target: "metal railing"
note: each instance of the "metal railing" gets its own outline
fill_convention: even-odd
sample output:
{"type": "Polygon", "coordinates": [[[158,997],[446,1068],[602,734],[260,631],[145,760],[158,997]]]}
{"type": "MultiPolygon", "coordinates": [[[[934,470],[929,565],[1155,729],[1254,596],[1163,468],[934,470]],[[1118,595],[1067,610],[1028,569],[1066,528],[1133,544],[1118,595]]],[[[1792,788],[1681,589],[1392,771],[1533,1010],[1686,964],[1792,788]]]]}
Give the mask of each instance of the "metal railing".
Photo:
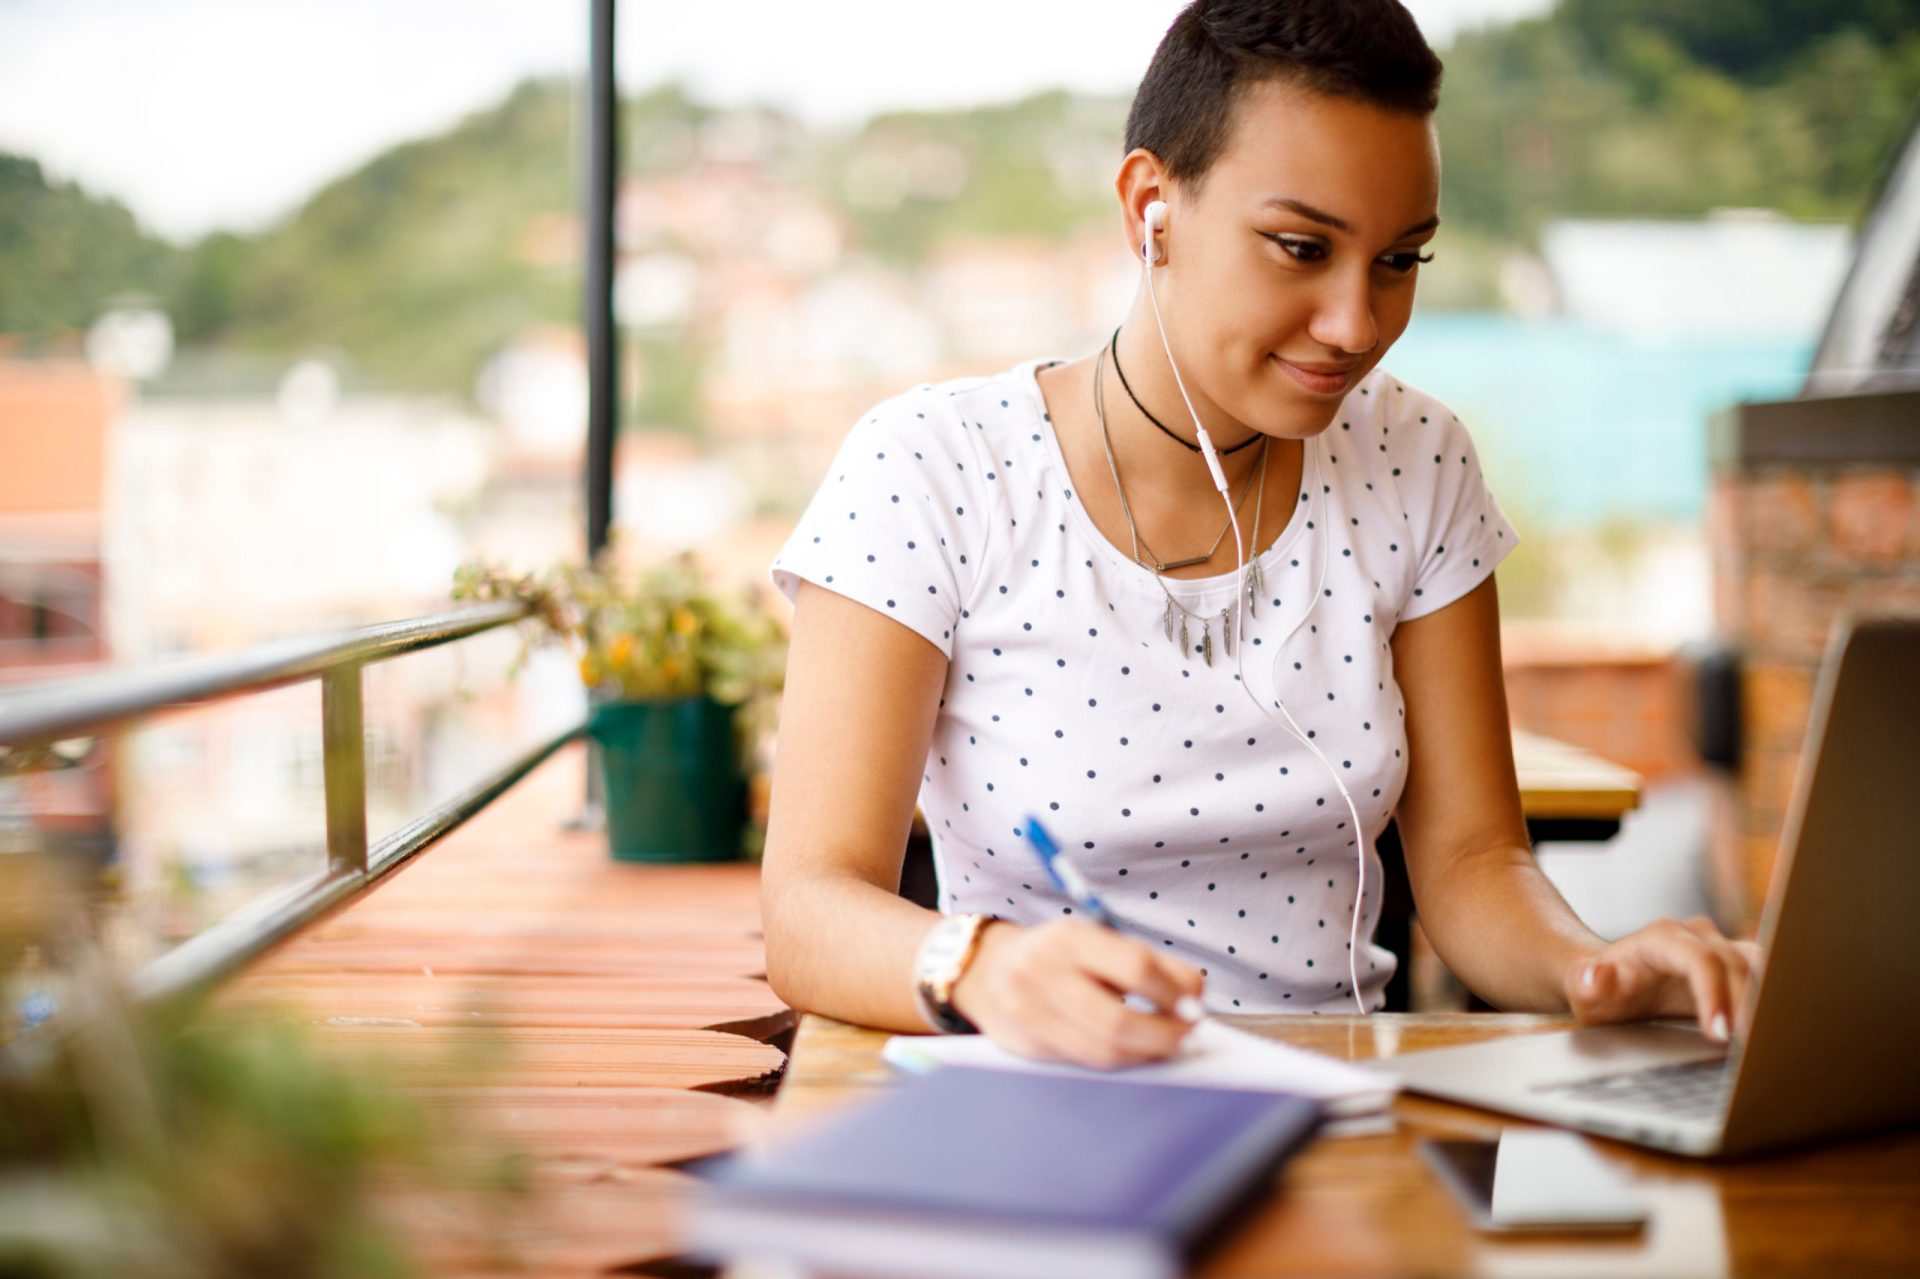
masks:
{"type": "Polygon", "coordinates": [[[255,693],[310,679],[321,682],[327,858],[326,868],[249,903],[142,968],[130,978],[131,991],[139,1000],[166,1000],[216,983],[294,933],[375,885],[498,797],[584,729],[583,723],[541,743],[370,847],[367,836],[362,671],[369,664],[464,638],[523,619],[529,611],[521,603],[497,602],[462,607],[426,617],[262,645],[238,653],[191,658],[139,671],[116,672],[34,687],[0,696],[0,749],[10,755],[126,726],[155,713],[255,693]]]}

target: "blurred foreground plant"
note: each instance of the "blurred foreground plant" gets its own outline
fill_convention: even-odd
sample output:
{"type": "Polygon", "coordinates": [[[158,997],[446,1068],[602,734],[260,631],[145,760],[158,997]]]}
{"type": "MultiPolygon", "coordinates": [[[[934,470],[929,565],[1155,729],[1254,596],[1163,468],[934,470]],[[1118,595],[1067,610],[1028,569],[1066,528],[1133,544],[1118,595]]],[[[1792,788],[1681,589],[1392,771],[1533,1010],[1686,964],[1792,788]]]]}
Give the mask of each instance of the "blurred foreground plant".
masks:
{"type": "MultiPolygon", "coordinates": [[[[299,1279],[396,1278],[417,1272],[379,1208],[395,1173],[431,1185],[445,1173],[432,1166],[433,1118],[401,1090],[337,1059],[317,1055],[310,1033],[293,1020],[235,1016],[186,1001],[140,1006],[124,998],[103,956],[88,943],[58,938],[51,947],[65,959],[57,971],[30,971],[35,956],[47,951],[47,911],[0,911],[0,990],[15,1007],[30,987],[33,1003],[59,1007],[56,1019],[0,1044],[0,1276],[12,1279],[233,1279],[269,1275],[299,1279]]],[[[18,865],[0,866],[0,897],[18,908],[23,900],[18,865]]]]}

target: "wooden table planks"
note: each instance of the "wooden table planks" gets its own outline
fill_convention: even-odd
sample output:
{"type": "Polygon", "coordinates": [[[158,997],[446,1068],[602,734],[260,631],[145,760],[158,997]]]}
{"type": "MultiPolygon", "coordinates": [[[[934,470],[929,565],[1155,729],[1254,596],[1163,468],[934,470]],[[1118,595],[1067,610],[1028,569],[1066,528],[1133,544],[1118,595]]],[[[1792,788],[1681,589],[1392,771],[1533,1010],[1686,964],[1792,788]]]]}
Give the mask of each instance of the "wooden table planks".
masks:
{"type": "Polygon", "coordinates": [[[669,1166],[739,1145],[786,1064],[776,1040],[795,1020],[764,982],[757,865],[630,865],[610,860],[602,835],[562,829],[583,791],[584,750],[563,751],[485,812],[368,895],[269,956],[222,991],[226,1007],[302,1019],[324,1053],[379,1067],[420,1097],[445,1130],[443,1158],[458,1166],[516,1151],[534,1193],[507,1204],[397,1173],[382,1201],[433,1275],[512,1273],[589,1275],[671,1255],[677,1205],[693,1183],[669,1166]]]}
{"type": "Polygon", "coordinates": [[[1584,821],[1617,820],[1639,805],[1643,780],[1633,771],[1570,744],[1516,729],[1512,733],[1517,776],[1524,812],[1530,820],[1570,819],[1584,821]]]}
{"type": "Polygon", "coordinates": [[[423,1026],[478,1026],[720,1030],[764,1041],[792,1025],[792,1013],[761,979],[726,976],[572,976],[561,982],[546,976],[507,973],[426,975],[418,972],[311,972],[274,970],[268,979],[249,984],[227,995],[229,1004],[252,1009],[283,1007],[313,1021],[345,1016],[414,1023],[423,1026]]]}
{"type": "Polygon", "coordinates": [[[403,1083],[423,1088],[467,1075],[526,1085],[568,1088],[590,1085],[683,1088],[745,1093],[769,1092],[786,1060],[780,1049],[734,1034],[702,1030],[642,1030],[541,1027],[426,1027],[379,1023],[343,1024],[332,1021],[315,1026],[311,1035],[323,1050],[375,1065],[403,1083]]]}
{"type": "Polygon", "coordinates": [[[423,1273],[438,1279],[499,1279],[503,1274],[536,1275],[544,1279],[585,1279],[637,1263],[657,1251],[652,1242],[670,1238],[693,1179],[687,1174],[659,1168],[636,1168],[586,1173],[543,1165],[534,1173],[526,1198],[457,1198],[403,1180],[383,1187],[383,1210],[414,1243],[414,1256],[423,1273]],[[634,1251],[641,1241],[649,1241],[646,1251],[634,1251]]]}
{"type": "Polygon", "coordinates": [[[765,951],[758,935],[712,935],[693,933],[663,936],[507,938],[463,935],[450,926],[438,932],[334,939],[323,934],[293,941],[257,966],[260,976],[305,973],[370,973],[455,975],[463,977],[537,975],[554,978],[644,976],[752,977],[762,975],[765,951]]]}
{"type": "Polygon", "coordinates": [[[436,1110],[450,1121],[449,1139],[454,1153],[486,1152],[502,1144],[538,1152],[541,1162],[578,1171],[585,1165],[596,1171],[664,1166],[715,1154],[716,1133],[726,1136],[729,1147],[755,1138],[766,1115],[762,1108],[735,1097],[678,1088],[581,1086],[565,1088],[508,1085],[450,1089],[436,1099],[436,1110]]]}

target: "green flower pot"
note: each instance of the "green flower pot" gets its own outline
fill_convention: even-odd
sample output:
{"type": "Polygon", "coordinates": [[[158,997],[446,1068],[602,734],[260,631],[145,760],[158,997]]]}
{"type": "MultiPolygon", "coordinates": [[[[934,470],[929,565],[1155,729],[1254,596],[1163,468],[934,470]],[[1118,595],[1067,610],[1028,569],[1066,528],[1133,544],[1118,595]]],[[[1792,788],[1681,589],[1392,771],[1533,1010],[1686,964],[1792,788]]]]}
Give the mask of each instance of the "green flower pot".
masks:
{"type": "Polygon", "coordinates": [[[644,862],[712,862],[741,858],[746,789],[735,736],[735,709],[702,697],[666,700],[606,702],[594,707],[589,727],[602,769],[607,832],[612,855],[616,860],[644,862]]]}

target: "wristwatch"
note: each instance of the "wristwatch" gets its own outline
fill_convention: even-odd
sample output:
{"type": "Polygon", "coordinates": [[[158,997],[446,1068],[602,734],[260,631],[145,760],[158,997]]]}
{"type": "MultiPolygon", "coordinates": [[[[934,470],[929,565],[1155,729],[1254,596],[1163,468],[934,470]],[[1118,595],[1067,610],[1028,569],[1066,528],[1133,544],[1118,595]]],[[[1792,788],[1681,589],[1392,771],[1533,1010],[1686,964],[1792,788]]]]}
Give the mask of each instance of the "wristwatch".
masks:
{"type": "Polygon", "coordinates": [[[929,931],[918,949],[914,967],[915,995],[921,1014],[930,1027],[943,1033],[956,1034],[977,1033],[977,1028],[953,1007],[953,990],[975,956],[986,925],[996,921],[996,916],[983,914],[946,916],[929,931]]]}

